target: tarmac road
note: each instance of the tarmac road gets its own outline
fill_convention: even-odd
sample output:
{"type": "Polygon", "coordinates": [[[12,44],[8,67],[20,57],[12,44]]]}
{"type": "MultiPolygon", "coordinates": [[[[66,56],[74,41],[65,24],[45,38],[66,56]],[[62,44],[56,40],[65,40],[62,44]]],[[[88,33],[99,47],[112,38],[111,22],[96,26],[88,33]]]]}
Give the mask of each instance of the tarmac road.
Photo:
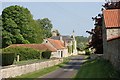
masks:
{"type": "Polygon", "coordinates": [[[81,55],[77,56],[71,57],[69,62],[64,66],[59,69],[56,70],[45,75],[39,78],[44,78],[49,79],[51,78],[51,80],[53,80],[52,78],[55,78],[53,79],[56,80],[58,80],[58,78],[61,79],[61,78],[66,79],[64,78],[68,79],[66,78],[70,79],[76,75],[79,68],[80,68],[81,64],[82,64],[86,61],[88,60],[84,58],[86,57],[84,55],[81,55]]]}

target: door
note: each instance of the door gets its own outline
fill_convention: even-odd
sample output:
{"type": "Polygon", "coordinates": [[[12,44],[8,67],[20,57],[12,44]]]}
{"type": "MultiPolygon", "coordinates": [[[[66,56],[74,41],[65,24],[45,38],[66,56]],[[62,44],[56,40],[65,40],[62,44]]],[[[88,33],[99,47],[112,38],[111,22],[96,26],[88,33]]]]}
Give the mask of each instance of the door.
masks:
{"type": "Polygon", "coordinates": [[[61,51],[61,57],[63,57],[63,51],[61,51]]]}

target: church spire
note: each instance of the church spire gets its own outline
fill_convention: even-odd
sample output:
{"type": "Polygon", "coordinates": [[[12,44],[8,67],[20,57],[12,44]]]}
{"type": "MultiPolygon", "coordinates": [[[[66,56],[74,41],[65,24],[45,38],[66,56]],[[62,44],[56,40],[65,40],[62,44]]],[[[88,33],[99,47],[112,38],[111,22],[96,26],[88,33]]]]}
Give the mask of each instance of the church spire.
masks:
{"type": "Polygon", "coordinates": [[[75,31],[73,29],[72,35],[72,37],[75,41],[75,31]]]}

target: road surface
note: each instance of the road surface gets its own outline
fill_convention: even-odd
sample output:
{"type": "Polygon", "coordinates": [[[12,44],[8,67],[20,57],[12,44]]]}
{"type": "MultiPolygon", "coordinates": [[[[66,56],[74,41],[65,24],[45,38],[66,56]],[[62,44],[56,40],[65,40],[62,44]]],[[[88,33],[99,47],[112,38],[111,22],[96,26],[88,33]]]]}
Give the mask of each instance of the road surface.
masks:
{"type": "Polygon", "coordinates": [[[81,55],[77,56],[71,57],[69,62],[64,66],[59,69],[56,70],[45,75],[39,78],[45,78],[50,79],[51,78],[53,80],[52,78],[54,78],[54,80],[59,80],[58,79],[59,78],[60,79],[61,78],[67,78],[65,79],[69,78],[69,79],[75,76],[82,63],[85,63],[83,62],[87,61],[87,58],[86,60],[84,55],[81,55]],[[56,79],[55,79],[55,78],[56,78],[56,79]]]}

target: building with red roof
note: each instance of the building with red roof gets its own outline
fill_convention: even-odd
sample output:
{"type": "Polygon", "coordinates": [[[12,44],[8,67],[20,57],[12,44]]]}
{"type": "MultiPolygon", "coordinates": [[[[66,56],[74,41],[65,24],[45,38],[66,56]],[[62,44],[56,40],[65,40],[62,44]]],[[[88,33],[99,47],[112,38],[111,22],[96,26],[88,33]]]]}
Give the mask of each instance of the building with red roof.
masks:
{"type": "Polygon", "coordinates": [[[120,38],[120,9],[111,9],[109,10],[105,10],[103,11],[104,19],[105,26],[107,30],[107,34],[105,35],[107,35],[107,39],[108,41],[111,40],[115,39],[120,38]]]}
{"type": "Polygon", "coordinates": [[[56,57],[54,58],[68,57],[68,51],[67,47],[64,46],[64,43],[59,40],[56,40],[48,38],[47,39],[46,38],[42,44],[13,44],[7,47],[7,48],[11,47],[15,48],[13,47],[22,47],[31,48],[45,52],[43,51],[51,51],[51,58],[56,57]]]}
{"type": "Polygon", "coordinates": [[[103,48],[104,58],[110,61],[117,70],[120,70],[120,1],[118,2],[112,2],[109,6],[108,4],[105,8],[107,9],[103,10],[103,24],[104,22],[103,27],[103,32],[102,30],[103,34],[103,48]]]}

